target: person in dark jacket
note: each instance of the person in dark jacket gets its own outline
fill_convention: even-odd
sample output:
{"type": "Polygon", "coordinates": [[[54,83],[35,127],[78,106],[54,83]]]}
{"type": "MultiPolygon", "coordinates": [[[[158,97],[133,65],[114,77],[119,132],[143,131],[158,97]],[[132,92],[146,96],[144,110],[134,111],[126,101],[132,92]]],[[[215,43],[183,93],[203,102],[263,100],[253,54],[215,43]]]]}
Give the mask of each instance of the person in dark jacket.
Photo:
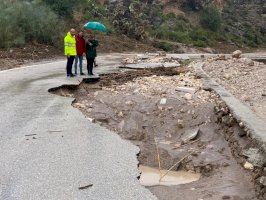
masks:
{"type": "Polygon", "coordinates": [[[75,75],[77,75],[77,67],[79,61],[80,75],[85,75],[82,70],[83,68],[83,53],[84,55],[86,50],[85,47],[85,40],[83,36],[83,32],[81,31],[75,36],[76,42],[76,46],[77,54],[75,58],[75,65],[74,63],[75,71],[75,75]]]}
{"type": "Polygon", "coordinates": [[[96,49],[99,43],[98,44],[98,40],[95,39],[93,35],[89,35],[88,41],[86,43],[86,53],[87,65],[88,75],[93,75],[93,67],[95,59],[96,55],[97,57],[96,49]]]}

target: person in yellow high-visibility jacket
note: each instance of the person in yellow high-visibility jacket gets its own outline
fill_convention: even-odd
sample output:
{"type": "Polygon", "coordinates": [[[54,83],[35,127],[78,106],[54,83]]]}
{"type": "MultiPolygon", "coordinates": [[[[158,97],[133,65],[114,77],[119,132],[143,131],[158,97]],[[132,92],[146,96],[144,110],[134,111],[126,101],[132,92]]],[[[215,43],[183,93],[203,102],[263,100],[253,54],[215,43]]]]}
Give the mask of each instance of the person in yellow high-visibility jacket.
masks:
{"type": "Polygon", "coordinates": [[[67,65],[66,67],[67,77],[72,77],[76,76],[72,73],[72,67],[76,54],[77,56],[76,47],[76,43],[75,36],[76,32],[75,29],[71,29],[67,34],[64,39],[64,44],[65,54],[67,57],[67,65]]]}

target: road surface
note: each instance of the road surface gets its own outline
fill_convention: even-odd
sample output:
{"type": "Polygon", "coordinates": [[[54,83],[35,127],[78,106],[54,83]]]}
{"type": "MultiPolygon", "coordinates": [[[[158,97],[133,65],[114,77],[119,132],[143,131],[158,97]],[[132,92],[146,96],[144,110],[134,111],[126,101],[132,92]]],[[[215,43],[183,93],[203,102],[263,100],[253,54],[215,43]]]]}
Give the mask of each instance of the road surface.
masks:
{"type": "MultiPolygon", "coordinates": [[[[65,77],[65,61],[57,61],[57,62],[41,64],[37,66],[24,67],[0,72],[0,172],[0,200],[55,200],[112,199],[120,200],[127,199],[157,199],[146,188],[142,187],[137,179],[138,174],[136,153],[140,150],[129,142],[122,140],[119,136],[96,124],[90,123],[79,110],[70,106],[73,99],[58,96],[48,93],[48,89],[65,84],[78,84],[79,78],[70,79],[65,77]],[[78,188],[91,184],[94,186],[82,190],[78,188]]],[[[103,72],[111,71],[119,61],[119,56],[111,55],[97,58],[103,72]]]]}

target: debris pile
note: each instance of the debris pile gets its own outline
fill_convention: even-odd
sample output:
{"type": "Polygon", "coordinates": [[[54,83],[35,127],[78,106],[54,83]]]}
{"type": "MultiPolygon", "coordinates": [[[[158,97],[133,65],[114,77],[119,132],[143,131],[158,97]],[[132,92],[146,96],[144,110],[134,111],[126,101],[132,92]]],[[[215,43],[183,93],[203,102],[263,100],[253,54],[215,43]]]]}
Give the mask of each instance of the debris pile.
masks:
{"type": "MultiPolygon", "coordinates": [[[[244,165],[238,165],[235,160],[226,141],[222,136],[226,129],[216,122],[216,116],[213,110],[217,100],[216,96],[213,92],[203,90],[202,82],[194,72],[189,69],[180,72],[181,67],[173,69],[169,68],[146,69],[130,71],[119,73],[102,75],[101,79],[97,83],[89,84],[83,82],[74,93],[76,101],[72,104],[81,110],[87,117],[89,121],[97,123],[111,130],[116,132],[123,138],[129,140],[140,148],[140,154],[138,158],[140,165],[148,166],[158,168],[158,151],[155,149],[159,149],[161,169],[167,169],[167,171],[182,170],[201,174],[203,177],[196,182],[190,183],[193,190],[188,189],[187,185],[180,185],[173,190],[176,192],[175,196],[183,192],[187,192],[185,195],[190,198],[192,191],[195,199],[204,195],[213,194],[212,199],[223,199],[223,197],[234,198],[232,197],[251,199],[255,199],[254,186],[248,173],[252,170],[252,166],[257,169],[252,160],[249,159],[245,167],[251,170],[245,170],[244,165]],[[218,188],[211,187],[218,182],[220,183],[218,188]],[[208,183],[210,189],[200,186],[208,183]],[[232,193],[227,191],[240,191],[232,193]]],[[[164,195],[172,192],[174,185],[170,188],[164,188],[164,195]]],[[[151,187],[151,191],[160,196],[159,192],[155,189],[151,187]]],[[[265,178],[261,176],[258,181],[264,184],[265,178]]],[[[225,108],[223,112],[229,112],[225,108]]],[[[225,117],[223,121],[228,121],[225,117]]]]}
{"type": "Polygon", "coordinates": [[[241,53],[236,52],[231,59],[217,59],[218,57],[209,59],[205,62],[204,69],[213,79],[224,87],[244,103],[247,105],[261,117],[261,118],[266,119],[266,102],[265,98],[266,92],[266,65],[260,62],[256,62],[250,59],[246,58],[240,58],[241,53]]]}
{"type": "Polygon", "coordinates": [[[128,82],[122,85],[114,85],[111,87],[103,87],[102,90],[110,91],[116,94],[122,93],[123,94],[129,95],[133,92],[134,95],[140,94],[150,99],[155,97],[153,96],[159,96],[163,98],[160,104],[166,104],[167,99],[162,97],[169,96],[175,98],[179,92],[183,99],[187,100],[189,104],[198,105],[199,103],[203,103],[207,101],[213,101],[210,97],[210,93],[202,89],[202,84],[201,80],[196,78],[195,74],[189,72],[187,73],[181,73],[180,75],[172,76],[159,76],[155,75],[148,77],[140,77],[135,79],[131,82],[128,82]]]}
{"type": "Polygon", "coordinates": [[[180,66],[179,59],[171,57],[166,56],[165,52],[158,52],[157,54],[153,55],[154,54],[150,54],[138,55],[133,57],[129,57],[122,59],[122,63],[124,65],[120,67],[122,68],[126,68],[139,69],[149,68],[164,67],[176,67],[180,66]]]}

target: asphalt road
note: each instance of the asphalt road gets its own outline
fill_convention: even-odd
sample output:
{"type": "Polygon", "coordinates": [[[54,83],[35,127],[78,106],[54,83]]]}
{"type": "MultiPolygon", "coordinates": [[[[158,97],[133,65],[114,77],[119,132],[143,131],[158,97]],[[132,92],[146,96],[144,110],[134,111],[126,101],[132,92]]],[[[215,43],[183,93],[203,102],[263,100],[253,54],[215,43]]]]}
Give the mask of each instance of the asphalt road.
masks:
{"type": "MultiPolygon", "coordinates": [[[[0,196],[0,200],[80,200],[87,199],[116,200],[141,199],[145,200],[156,199],[149,190],[141,186],[137,178],[139,174],[136,155],[140,149],[130,143],[123,140],[117,135],[98,125],[89,122],[80,111],[70,106],[73,99],[58,96],[48,93],[48,89],[65,84],[78,84],[79,78],[70,79],[65,77],[65,61],[57,61],[52,63],[48,63],[0,72],[0,196]],[[81,190],[78,188],[92,184],[91,187],[81,190]]],[[[97,58],[101,66],[101,72],[112,71],[119,62],[119,55],[110,55],[97,58]]]]}

